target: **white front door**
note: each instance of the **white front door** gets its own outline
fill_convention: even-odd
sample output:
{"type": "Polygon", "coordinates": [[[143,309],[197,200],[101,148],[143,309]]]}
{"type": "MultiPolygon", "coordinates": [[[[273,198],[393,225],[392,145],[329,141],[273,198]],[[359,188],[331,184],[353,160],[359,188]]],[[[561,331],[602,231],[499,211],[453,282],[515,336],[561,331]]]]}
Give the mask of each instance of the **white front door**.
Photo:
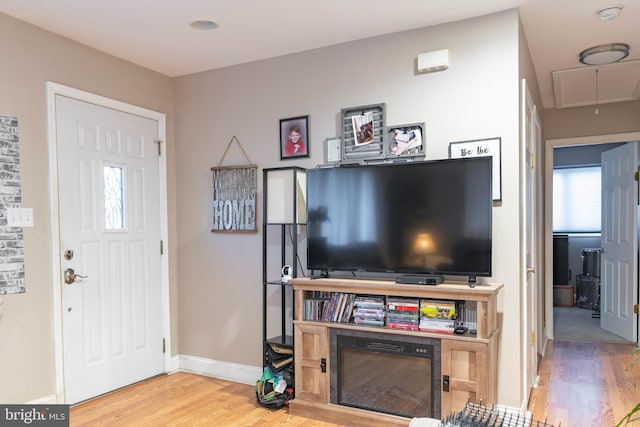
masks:
{"type": "Polygon", "coordinates": [[[600,291],[601,297],[601,327],[630,341],[637,341],[637,314],[634,314],[634,305],[638,303],[637,266],[637,224],[636,213],[638,201],[637,186],[634,175],[637,170],[638,147],[635,141],[602,153],[602,232],[601,279],[600,291]]]}
{"type": "Polygon", "coordinates": [[[62,289],[63,360],[66,403],[72,404],[164,372],[162,294],[160,252],[160,207],[158,141],[158,123],[153,120],[61,96],[55,95],[60,242],[62,289]]]}

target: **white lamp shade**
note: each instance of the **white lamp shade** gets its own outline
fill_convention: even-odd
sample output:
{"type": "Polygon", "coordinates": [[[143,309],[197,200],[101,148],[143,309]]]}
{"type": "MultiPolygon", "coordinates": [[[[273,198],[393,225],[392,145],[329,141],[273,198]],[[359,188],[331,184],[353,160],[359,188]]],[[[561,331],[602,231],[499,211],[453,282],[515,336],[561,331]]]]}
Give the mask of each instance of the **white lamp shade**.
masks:
{"type": "Polygon", "coordinates": [[[288,169],[269,171],[267,175],[267,223],[306,223],[306,173],[302,170],[288,169]],[[296,205],[294,210],[294,198],[296,205]]]}

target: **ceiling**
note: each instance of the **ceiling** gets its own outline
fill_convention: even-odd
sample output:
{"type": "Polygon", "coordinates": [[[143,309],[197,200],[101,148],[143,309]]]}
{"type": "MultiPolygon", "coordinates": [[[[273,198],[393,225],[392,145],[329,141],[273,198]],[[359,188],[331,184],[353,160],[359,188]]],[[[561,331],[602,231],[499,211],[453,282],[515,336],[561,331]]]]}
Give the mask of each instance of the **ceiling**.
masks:
{"type": "Polygon", "coordinates": [[[544,108],[590,105],[595,102],[595,68],[578,63],[578,54],[586,48],[602,44],[622,42],[631,45],[630,54],[617,69],[609,72],[610,65],[598,67],[598,103],[637,99],[640,95],[640,0],[622,0],[618,3],[604,0],[461,0],[444,2],[432,0],[247,0],[120,0],[101,1],[73,0],[0,0],[0,11],[60,35],[172,77],[283,55],[378,35],[449,22],[518,7],[536,71],[544,108]],[[615,20],[601,21],[596,14],[597,9],[613,4],[624,5],[621,15],[615,20]],[[194,20],[213,20],[219,27],[209,31],[195,30],[188,25],[194,20]]]}

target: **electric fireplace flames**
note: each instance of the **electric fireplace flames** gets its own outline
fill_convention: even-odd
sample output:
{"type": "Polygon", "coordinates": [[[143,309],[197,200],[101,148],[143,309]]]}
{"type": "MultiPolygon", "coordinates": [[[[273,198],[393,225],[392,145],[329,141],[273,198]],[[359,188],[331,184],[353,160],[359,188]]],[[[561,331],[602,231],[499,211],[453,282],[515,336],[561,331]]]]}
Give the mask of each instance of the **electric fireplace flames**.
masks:
{"type": "Polygon", "coordinates": [[[330,399],[331,403],[407,417],[423,417],[440,418],[441,399],[440,394],[441,387],[440,340],[432,338],[354,330],[331,329],[331,379],[330,399]]]}

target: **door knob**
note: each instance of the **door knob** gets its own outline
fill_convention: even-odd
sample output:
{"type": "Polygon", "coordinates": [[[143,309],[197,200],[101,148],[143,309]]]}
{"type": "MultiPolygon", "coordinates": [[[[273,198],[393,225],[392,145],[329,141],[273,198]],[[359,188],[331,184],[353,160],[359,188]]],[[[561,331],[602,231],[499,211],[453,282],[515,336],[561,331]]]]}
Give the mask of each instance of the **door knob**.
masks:
{"type": "Polygon", "coordinates": [[[75,273],[74,269],[70,268],[67,268],[64,272],[64,280],[66,284],[70,284],[74,283],[76,278],[86,278],[89,276],[85,276],[81,275],[75,273]]]}

